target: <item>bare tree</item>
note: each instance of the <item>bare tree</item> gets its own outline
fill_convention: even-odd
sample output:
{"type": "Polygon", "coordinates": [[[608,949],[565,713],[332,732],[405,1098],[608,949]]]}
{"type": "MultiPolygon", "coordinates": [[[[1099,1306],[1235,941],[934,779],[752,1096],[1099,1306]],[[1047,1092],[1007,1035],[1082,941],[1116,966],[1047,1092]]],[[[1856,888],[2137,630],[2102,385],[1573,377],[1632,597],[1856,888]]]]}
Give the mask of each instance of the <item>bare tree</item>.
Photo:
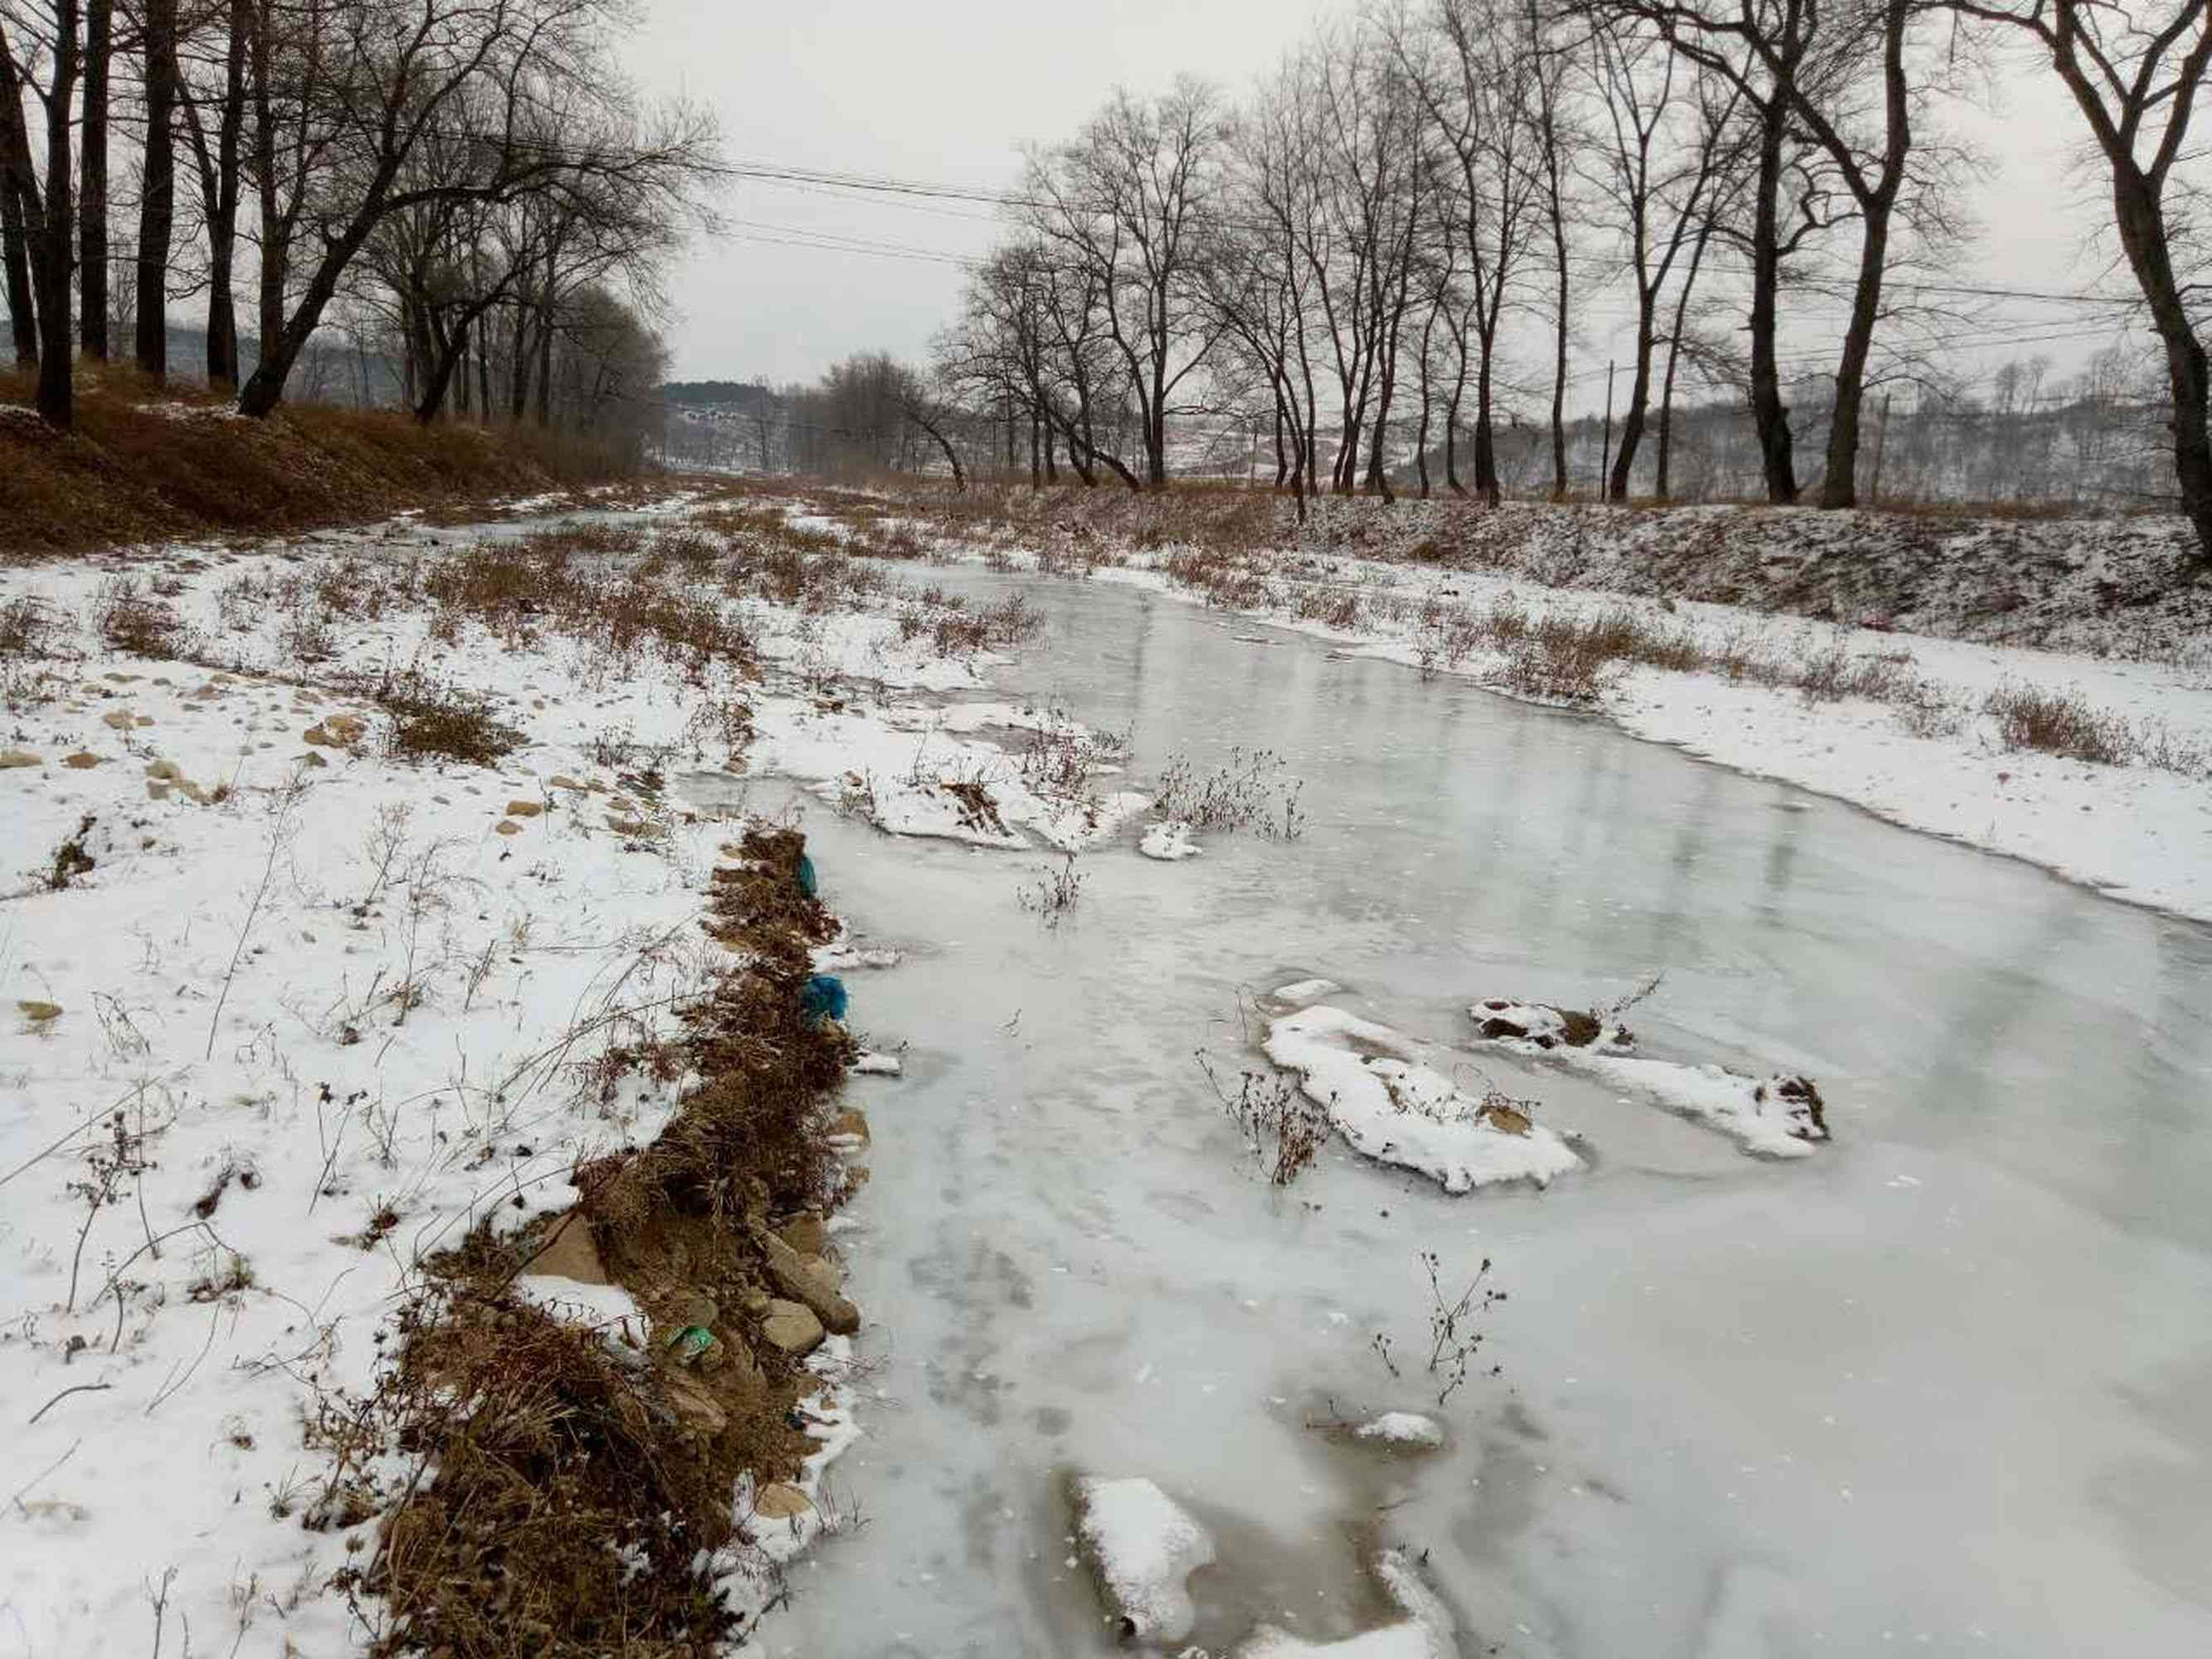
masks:
{"type": "Polygon", "coordinates": [[[78,198],[79,277],[79,335],[85,356],[102,362],[108,356],[108,137],[112,24],[112,0],[87,0],[85,15],[84,67],[80,140],[78,198]]]}
{"type": "Polygon", "coordinates": [[[1526,35],[1526,11],[1513,0],[1436,0],[1432,26],[1406,55],[1412,79],[1455,175],[1455,193],[1449,205],[1466,251],[1470,305],[1468,317],[1477,341],[1474,488],[1492,507],[1503,499],[1494,427],[1504,319],[1533,233],[1542,170],[1532,165],[1534,53],[1526,35]]]}
{"type": "Polygon", "coordinates": [[[1624,242],[1622,266],[1634,292],[1636,331],[1630,392],[1605,493],[1611,501],[1626,500],[1650,407],[1662,295],[1680,268],[1674,332],[1680,333],[1717,200],[1739,161],[1738,91],[1720,77],[1706,75],[1636,20],[1607,15],[1595,21],[1584,47],[1584,62],[1601,112],[1601,142],[1590,147],[1592,183],[1612,210],[1608,220],[1624,242]]]}
{"type": "Polygon", "coordinates": [[[2207,424],[2212,377],[2203,328],[2176,263],[2177,231],[2187,235],[2194,222],[2176,215],[2177,173],[2212,57],[2212,4],[2206,0],[2166,0],[2122,8],[2072,0],[2013,0],[2008,4],[1954,0],[1961,14],[2025,37],[2048,54],[2051,68],[2073,99],[2108,171],[2115,231],[2162,347],[2172,409],[2172,459],[2182,507],[2197,538],[2202,562],[2212,565],[2212,427],[2207,424]]]}
{"type": "Polygon", "coordinates": [[[1168,479],[1166,427],[1170,398],[1204,361],[1212,343],[1194,263],[1217,186],[1224,131],[1218,94],[1206,83],[1187,76],[1149,103],[1118,92],[1071,144],[1030,159],[1025,195],[1036,204],[1028,215],[1030,228],[1068,261],[1088,269],[1097,278],[1109,338],[1124,361],[1140,422],[1147,483],[1159,487],[1168,479]]]}
{"type": "Polygon", "coordinates": [[[180,68],[176,89],[198,180],[200,212],[207,245],[206,368],[211,385],[234,388],[240,375],[234,286],[243,175],[243,140],[246,106],[246,63],[254,33],[252,0],[222,0],[212,9],[211,33],[221,46],[221,55],[195,73],[180,68]]]}
{"type": "Polygon", "coordinates": [[[145,127],[137,258],[135,356],[140,369],[157,378],[167,375],[167,294],[174,219],[174,116],[178,100],[177,0],[145,0],[144,44],[145,127]]]}
{"type": "Polygon", "coordinates": [[[22,226],[28,277],[33,291],[40,340],[35,406],[42,420],[65,431],[74,423],[74,346],[71,303],[76,246],[70,128],[81,64],[80,15],[77,0],[53,0],[46,15],[26,19],[0,7],[0,88],[6,107],[0,110],[0,166],[9,173],[22,226]],[[45,179],[39,178],[21,98],[27,89],[44,115],[45,179]]]}

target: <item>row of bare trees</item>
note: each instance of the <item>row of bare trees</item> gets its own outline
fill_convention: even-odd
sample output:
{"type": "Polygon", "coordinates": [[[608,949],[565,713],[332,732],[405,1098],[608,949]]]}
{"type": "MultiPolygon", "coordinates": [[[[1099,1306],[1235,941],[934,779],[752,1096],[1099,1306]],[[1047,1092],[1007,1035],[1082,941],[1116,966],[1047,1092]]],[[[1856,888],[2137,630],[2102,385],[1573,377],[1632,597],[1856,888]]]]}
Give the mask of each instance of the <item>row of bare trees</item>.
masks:
{"type": "Polygon", "coordinates": [[[1669,495],[1672,410],[1692,387],[1732,389],[1748,412],[1768,500],[1798,501],[1812,470],[1820,506],[1854,506],[1867,468],[1869,397],[1936,380],[1932,344],[1957,343],[1990,296],[1946,277],[1964,236],[1954,199],[1977,162],[1945,133],[1942,117],[2002,64],[2039,65],[2067,88],[2112,202],[2112,228],[2167,368],[2179,500],[2212,556],[2212,465],[2202,286],[2191,287],[2189,131],[2212,48],[2209,0],[1377,0],[1321,28],[1241,102],[1188,77],[1154,98],[1118,94],[1068,142],[1030,154],[1005,242],[975,272],[932,364],[939,394],[981,419],[1025,424],[1035,473],[1158,486],[1171,471],[1170,416],[1260,417],[1273,433],[1277,484],[1294,492],[1392,490],[1395,477],[1500,498],[1497,436],[1504,404],[1548,405],[1553,493],[1565,494],[1573,342],[1595,316],[1626,305],[1622,420],[1603,489],[1624,500],[1640,472],[1669,495]],[[1825,440],[1810,469],[1787,394],[1808,339],[1823,343],[1825,440]]]}
{"type": "Polygon", "coordinates": [[[75,360],[109,358],[118,205],[111,180],[127,179],[136,207],[130,282],[136,364],[155,378],[168,374],[168,306],[193,295],[204,301],[207,379],[236,389],[240,412],[259,417],[276,409],[312,341],[335,319],[392,346],[410,405],[425,422],[458,409],[486,418],[586,419],[620,399],[647,406],[659,361],[648,326],[655,271],[696,215],[715,140],[711,120],[687,107],[642,108],[613,64],[620,0],[0,0],[0,246],[17,365],[38,367],[38,411],[58,428],[72,424],[75,360]],[[258,348],[250,363],[241,355],[240,305],[250,307],[258,348]],[[180,149],[191,190],[177,188],[180,149]]]}

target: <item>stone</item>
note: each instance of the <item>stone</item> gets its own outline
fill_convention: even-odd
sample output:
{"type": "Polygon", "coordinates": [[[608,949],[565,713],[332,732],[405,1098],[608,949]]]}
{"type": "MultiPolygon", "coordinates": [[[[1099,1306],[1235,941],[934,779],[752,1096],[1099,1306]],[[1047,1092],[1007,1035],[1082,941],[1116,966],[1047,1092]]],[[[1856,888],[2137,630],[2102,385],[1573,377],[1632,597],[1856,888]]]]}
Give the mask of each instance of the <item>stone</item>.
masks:
{"type": "Polygon", "coordinates": [[[19,1000],[16,1005],[19,1011],[27,1022],[36,1025],[47,1024],[58,1018],[64,1011],[59,1005],[47,1001],[19,1000]]]}
{"type": "Polygon", "coordinates": [[[35,767],[40,764],[40,757],[29,751],[16,750],[0,750],[0,769],[12,769],[35,767]]]}
{"type": "Polygon", "coordinates": [[[174,783],[183,781],[184,775],[176,763],[167,760],[156,760],[147,764],[146,774],[147,778],[174,783]]]}
{"type": "Polygon", "coordinates": [[[556,775],[546,781],[549,787],[567,790],[578,793],[586,792],[589,787],[585,783],[563,775],[556,775]]]}
{"type": "Polygon", "coordinates": [[[857,1109],[848,1109],[837,1113],[830,1121],[828,1132],[833,1137],[852,1137],[865,1144],[870,1141],[869,1127],[864,1113],[857,1109]]]}
{"type": "Polygon", "coordinates": [[[131,729],[135,724],[134,716],[128,708],[121,708],[109,711],[102,716],[102,722],[112,729],[121,731],[131,729]]]}
{"type": "Polygon", "coordinates": [[[773,1298],[763,1324],[763,1338],[780,1351],[794,1358],[810,1353],[824,1340],[825,1333],[821,1321],[804,1304],[773,1298]]]}
{"type": "Polygon", "coordinates": [[[512,836],[523,833],[522,826],[509,819],[501,819],[495,827],[495,832],[502,836],[512,836]]]}
{"type": "Polygon", "coordinates": [[[756,1498],[754,1514],[762,1518],[772,1520],[789,1519],[811,1511],[814,1506],[801,1489],[787,1482],[776,1482],[765,1486],[756,1498]]]}
{"type": "Polygon", "coordinates": [[[718,1437],[728,1425],[727,1413],[709,1386],[683,1371],[672,1370],[662,1372],[662,1381],[671,1407],[684,1425],[708,1440],[718,1437]]]}
{"type": "Polygon", "coordinates": [[[64,757],[62,763],[70,768],[81,770],[90,769],[102,763],[102,757],[86,750],[79,750],[64,757]]]}
{"type": "Polygon", "coordinates": [[[146,786],[149,799],[159,801],[167,800],[171,792],[172,787],[168,782],[155,780],[149,780],[146,786]]]}
{"type": "Polygon", "coordinates": [[[541,815],[544,809],[541,802],[522,799],[514,799],[507,803],[506,812],[508,817],[515,818],[531,818],[541,815]]]}
{"type": "Polygon", "coordinates": [[[827,1242],[826,1224],[820,1216],[809,1212],[776,1229],[777,1236],[790,1248],[802,1255],[820,1255],[824,1253],[827,1242]]]}
{"type": "Polygon", "coordinates": [[[313,750],[307,750],[298,757],[298,763],[306,768],[313,769],[326,769],[330,763],[324,756],[313,750]]]}
{"type": "Polygon", "coordinates": [[[841,1279],[836,1269],[819,1255],[802,1255],[772,1233],[762,1237],[772,1278],[786,1295],[803,1303],[830,1333],[850,1335],[860,1328],[860,1316],[858,1309],[841,1294],[841,1279]]]}
{"type": "Polygon", "coordinates": [[[310,744],[337,748],[350,748],[367,731],[367,722],[362,717],[350,714],[328,715],[303,732],[303,739],[310,744]]]}
{"type": "Polygon", "coordinates": [[[526,1273],[562,1277],[583,1285],[606,1285],[610,1280],[589,1227],[581,1215],[573,1210],[556,1219],[549,1229],[544,1243],[525,1268],[526,1273]]]}

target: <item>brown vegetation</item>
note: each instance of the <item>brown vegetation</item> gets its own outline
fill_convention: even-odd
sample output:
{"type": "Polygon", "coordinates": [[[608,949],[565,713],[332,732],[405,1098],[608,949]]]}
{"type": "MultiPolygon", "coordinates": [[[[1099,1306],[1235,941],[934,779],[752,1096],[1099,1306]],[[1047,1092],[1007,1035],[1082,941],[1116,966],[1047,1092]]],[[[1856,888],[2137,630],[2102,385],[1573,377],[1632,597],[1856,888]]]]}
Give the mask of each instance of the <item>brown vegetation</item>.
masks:
{"type": "Polygon", "coordinates": [[[15,407],[31,395],[24,374],[0,374],[0,558],[22,560],[83,552],[121,543],[289,532],[369,520],[434,503],[448,510],[494,497],[604,480],[629,469],[621,459],[582,441],[526,428],[422,427],[399,412],[296,405],[266,421],[245,421],[204,393],[194,398],[118,368],[80,383],[75,431],[62,434],[15,407]]]}
{"type": "MultiPolygon", "coordinates": [[[[732,1552],[764,1576],[775,1568],[749,1546],[773,1520],[738,1512],[732,1496],[744,1476],[759,1486],[794,1477],[812,1446],[798,1404],[816,1385],[796,1358],[764,1337],[774,1226],[817,1216],[842,1196],[846,1178],[829,1142],[828,1103],[853,1055],[851,1041],[830,1022],[807,1023],[799,1006],[812,945],[835,933],[835,920],[798,885],[803,836],[755,827],[714,874],[707,928],[736,955],[699,995],[684,1000],[677,1036],[621,1050],[614,1063],[703,1075],[654,1143],[581,1164],[572,1174],[582,1200],[562,1225],[588,1227],[593,1255],[648,1316],[645,1333],[600,1333],[558,1322],[514,1295],[512,1283],[547,1245],[550,1230],[502,1238],[483,1225],[459,1249],[428,1263],[431,1288],[401,1316],[397,1348],[370,1396],[326,1396],[311,1436],[335,1461],[309,1525],[350,1525],[383,1515],[377,1548],[340,1577],[384,1656],[428,1650],[467,1659],[586,1655],[685,1656],[715,1650],[745,1633],[716,1584],[732,1552]],[[398,1449],[413,1463],[411,1480],[376,1478],[380,1455],[398,1449]]],[[[605,1064],[580,1066],[586,1081],[610,1082],[605,1064]]]]}

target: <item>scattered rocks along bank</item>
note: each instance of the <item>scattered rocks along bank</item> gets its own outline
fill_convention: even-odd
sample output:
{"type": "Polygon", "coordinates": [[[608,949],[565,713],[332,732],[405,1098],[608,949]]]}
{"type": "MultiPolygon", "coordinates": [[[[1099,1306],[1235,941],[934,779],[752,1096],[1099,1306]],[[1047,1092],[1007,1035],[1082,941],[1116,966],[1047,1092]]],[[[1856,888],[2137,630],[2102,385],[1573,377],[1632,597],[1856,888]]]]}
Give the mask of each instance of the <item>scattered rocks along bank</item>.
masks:
{"type": "Polygon", "coordinates": [[[428,1263],[425,1292],[399,1316],[398,1345],[374,1395],[327,1415],[320,1442],[334,1455],[341,1525],[382,1516],[377,1544],[348,1585],[389,1608],[374,1652],[689,1652],[738,1640],[772,1594],[726,1595],[734,1576],[773,1583],[778,1544],[805,1530],[812,1503],[799,1479],[822,1444],[809,1407],[823,1383],[803,1362],[830,1334],[856,1331],[860,1319],[826,1253],[826,1217],[866,1176],[845,1158],[854,1137],[833,1134],[833,1102],[856,1049],[841,1026],[801,1010],[813,949],[838,931],[835,919],[799,883],[799,833],[751,828],[714,872],[705,927],[732,956],[706,994],[684,1006],[680,1035],[611,1052],[610,1063],[700,1077],[657,1139],[579,1164],[575,1206],[548,1222],[504,1237],[489,1218],[456,1249],[428,1263]]]}

